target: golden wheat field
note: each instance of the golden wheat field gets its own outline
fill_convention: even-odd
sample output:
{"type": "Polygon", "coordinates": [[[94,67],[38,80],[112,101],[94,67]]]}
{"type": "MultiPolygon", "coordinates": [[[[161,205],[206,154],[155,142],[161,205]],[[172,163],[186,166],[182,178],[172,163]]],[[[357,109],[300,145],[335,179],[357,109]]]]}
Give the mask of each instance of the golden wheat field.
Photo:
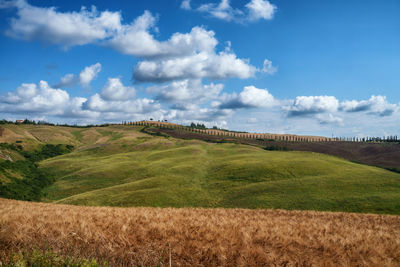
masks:
{"type": "Polygon", "coordinates": [[[302,211],[186,208],[130,208],[84,207],[43,203],[37,203],[0,199],[0,261],[7,262],[12,255],[18,251],[34,249],[45,250],[50,249],[59,255],[95,259],[113,266],[261,266],[267,265],[302,266],[400,266],[400,216],[302,211]]]}

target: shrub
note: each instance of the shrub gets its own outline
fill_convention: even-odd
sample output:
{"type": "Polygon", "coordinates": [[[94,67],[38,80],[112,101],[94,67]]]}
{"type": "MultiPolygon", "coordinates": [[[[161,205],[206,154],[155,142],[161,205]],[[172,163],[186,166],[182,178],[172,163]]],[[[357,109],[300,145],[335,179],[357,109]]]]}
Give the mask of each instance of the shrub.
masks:
{"type": "Polygon", "coordinates": [[[0,148],[10,149],[16,151],[25,157],[26,160],[19,160],[14,162],[8,161],[0,162],[0,172],[4,173],[11,182],[3,184],[0,183],[0,197],[22,200],[35,201],[39,201],[43,195],[42,194],[42,189],[50,185],[55,181],[55,177],[45,170],[39,169],[37,163],[38,161],[64,154],[72,151],[74,147],[70,145],[63,145],[59,144],[57,145],[47,144],[43,146],[38,150],[32,152],[24,151],[21,145],[17,145],[5,143],[0,143],[0,148]],[[19,179],[8,174],[7,169],[15,173],[19,173],[24,179],[19,179]]]}
{"type": "Polygon", "coordinates": [[[272,146],[268,146],[264,148],[265,150],[274,151],[290,151],[292,150],[287,147],[284,147],[276,145],[270,145],[272,146]]]}

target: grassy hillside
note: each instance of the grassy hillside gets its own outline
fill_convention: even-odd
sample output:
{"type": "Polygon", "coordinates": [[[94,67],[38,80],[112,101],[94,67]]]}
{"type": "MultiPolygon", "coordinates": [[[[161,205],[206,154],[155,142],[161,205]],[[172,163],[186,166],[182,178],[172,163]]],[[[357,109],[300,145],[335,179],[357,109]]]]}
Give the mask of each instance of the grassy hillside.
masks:
{"type": "Polygon", "coordinates": [[[187,207],[225,207],[302,209],[389,213],[400,213],[400,175],[377,168],[353,163],[335,157],[309,152],[292,152],[266,151],[256,147],[234,144],[215,144],[194,140],[188,141],[170,138],[143,136],[128,142],[118,140],[110,143],[101,144],[60,157],[52,158],[41,163],[41,167],[53,171],[58,180],[51,186],[46,189],[47,200],[62,203],[85,205],[187,207]]]}
{"type": "Polygon", "coordinates": [[[243,144],[247,144],[264,148],[278,148],[296,151],[305,151],[321,153],[339,157],[352,161],[373,166],[376,166],[399,172],[400,174],[400,142],[385,142],[381,143],[365,142],[350,142],[342,141],[320,142],[313,142],[287,141],[267,139],[252,139],[227,136],[208,135],[179,129],[169,129],[152,127],[146,130],[153,133],[166,134],[175,138],[186,139],[195,139],[216,142],[224,142],[229,141],[243,144]]]}
{"type": "Polygon", "coordinates": [[[141,127],[133,126],[116,126],[83,128],[22,125],[18,126],[13,125],[7,129],[8,134],[2,137],[14,140],[22,140],[21,144],[30,147],[45,143],[62,143],[75,145],[76,149],[71,153],[41,161],[40,168],[57,178],[55,183],[44,190],[44,201],[82,205],[188,207],[271,208],[325,210],[400,214],[400,175],[382,169],[354,163],[336,157],[310,152],[282,151],[268,151],[252,146],[228,143],[210,143],[197,140],[186,140],[153,136],[140,132],[141,127]]]}
{"type": "Polygon", "coordinates": [[[11,124],[0,125],[3,129],[0,138],[0,143],[4,142],[11,143],[17,143],[22,146],[27,150],[33,150],[43,144],[67,144],[82,148],[99,143],[103,143],[120,139],[127,140],[145,135],[138,131],[142,127],[127,127],[115,125],[116,126],[98,127],[73,127],[57,126],[39,125],[21,124],[19,125],[11,124]]]}
{"type": "Polygon", "coordinates": [[[83,207],[37,203],[0,199],[0,261],[7,266],[104,266],[99,263],[107,263],[111,266],[351,266],[399,266],[400,236],[400,216],[298,211],[271,210],[168,208],[131,208],[83,207]]]}

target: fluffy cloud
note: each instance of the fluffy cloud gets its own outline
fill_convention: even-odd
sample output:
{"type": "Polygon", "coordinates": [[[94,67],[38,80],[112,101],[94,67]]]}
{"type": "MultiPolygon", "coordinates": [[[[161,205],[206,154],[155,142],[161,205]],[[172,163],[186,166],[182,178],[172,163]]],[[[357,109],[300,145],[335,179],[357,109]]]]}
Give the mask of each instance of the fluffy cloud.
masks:
{"type": "Polygon", "coordinates": [[[198,49],[204,51],[210,50],[206,46],[216,47],[217,41],[213,38],[214,32],[201,31],[199,27],[195,27],[190,34],[175,33],[168,41],[162,42],[157,41],[149,31],[153,29],[157,31],[155,26],[157,19],[149,11],[145,11],[142,16],[137,17],[131,24],[121,24],[122,18],[120,12],[112,12],[108,11],[98,12],[94,6],[89,11],[84,7],[78,12],[58,12],[55,7],[46,8],[33,6],[22,0],[12,1],[7,7],[17,7],[17,17],[11,19],[10,29],[6,30],[8,35],[18,39],[33,41],[38,40],[51,44],[59,45],[66,48],[73,46],[95,43],[114,48],[122,53],[142,57],[151,57],[174,56],[184,54],[189,54],[198,49]]]}
{"type": "MultiPolygon", "coordinates": [[[[152,53],[142,54],[142,56],[146,56],[147,60],[139,62],[134,69],[133,77],[138,81],[145,82],[161,82],[185,79],[199,79],[203,78],[216,79],[224,79],[236,77],[244,79],[254,76],[257,71],[262,71],[249,64],[248,60],[238,58],[235,54],[229,51],[216,52],[216,47],[218,42],[213,31],[208,31],[200,27],[194,27],[191,32],[186,34],[178,33],[173,34],[169,40],[161,43],[154,41],[153,45],[152,53]]],[[[133,46],[123,46],[127,48],[133,46]]],[[[272,72],[272,69],[267,70],[272,72]]]]}
{"type": "Polygon", "coordinates": [[[13,92],[10,92],[5,96],[0,99],[0,110],[3,112],[18,113],[44,113],[52,115],[61,115],[65,107],[69,104],[70,98],[68,93],[64,90],[51,88],[46,81],[40,81],[38,85],[34,84],[23,84],[13,92]]]}
{"type": "MultiPolygon", "coordinates": [[[[218,42],[213,31],[208,31],[201,27],[195,27],[188,33],[175,33],[167,41],[159,41],[155,39],[151,31],[157,31],[156,25],[157,19],[148,10],[129,24],[121,24],[122,18],[120,13],[107,11],[99,12],[94,7],[89,11],[83,7],[79,12],[58,12],[55,7],[45,8],[32,6],[23,0],[13,2],[17,8],[17,18],[11,19],[11,28],[6,32],[12,37],[25,40],[40,40],[47,43],[59,45],[66,48],[77,45],[95,43],[112,48],[124,54],[132,55],[144,59],[135,66],[133,76],[137,81],[150,82],[160,82],[184,79],[196,79],[207,78],[211,79],[244,78],[253,77],[256,72],[266,72],[272,74],[277,70],[269,60],[265,60],[263,69],[258,69],[250,64],[248,60],[239,58],[229,49],[220,52],[216,49],[218,42]]],[[[71,74],[64,76],[56,87],[67,87],[80,83],[85,86],[95,77],[101,66],[96,69],[86,69],[77,77],[71,74]]],[[[229,1],[224,0],[218,7],[224,10],[230,8],[229,1]]]]}
{"type": "Polygon", "coordinates": [[[38,85],[34,84],[23,84],[17,88],[14,92],[11,92],[0,98],[0,112],[11,114],[37,115],[46,116],[53,116],[65,118],[90,118],[94,119],[99,117],[101,113],[89,110],[82,110],[82,106],[87,100],[86,98],[78,97],[70,98],[69,94],[64,90],[51,88],[46,81],[40,81],[38,85]]]}
{"type": "Polygon", "coordinates": [[[161,106],[156,100],[144,98],[140,99],[133,99],[136,93],[134,87],[124,86],[119,78],[109,78],[107,82],[101,91],[101,94],[97,93],[92,96],[86,101],[82,103],[82,110],[87,111],[98,112],[104,115],[110,116],[111,113],[113,118],[123,118],[127,116],[133,117],[138,115],[149,114],[157,111],[161,111],[161,106]]]}
{"type": "Polygon", "coordinates": [[[212,52],[218,43],[214,36],[216,34],[212,31],[207,31],[201,27],[194,27],[190,33],[176,33],[171,36],[169,40],[162,42],[157,41],[149,32],[149,30],[155,27],[156,18],[149,12],[145,10],[145,13],[134,21],[132,25],[124,26],[122,31],[118,33],[115,37],[108,42],[109,45],[122,53],[147,58],[162,58],[186,56],[190,55],[195,52],[203,51],[208,52],[212,52]]]}
{"type": "Polygon", "coordinates": [[[12,18],[11,23],[11,27],[6,32],[9,36],[19,39],[31,41],[38,40],[46,43],[58,45],[64,48],[68,48],[74,46],[96,43],[109,46],[125,54],[133,54],[139,56],[145,56],[159,53],[159,44],[148,31],[155,25],[156,19],[147,11],[130,24],[121,24],[122,18],[120,12],[112,12],[108,11],[98,12],[94,5],[90,11],[83,6],[79,12],[58,12],[55,7],[43,8],[45,7],[36,7],[29,4],[24,0],[13,1],[8,7],[15,6],[17,9],[17,18],[12,18]]]}
{"type": "Polygon", "coordinates": [[[102,115],[100,112],[89,110],[83,110],[82,108],[83,104],[87,101],[87,99],[83,97],[75,97],[71,99],[71,100],[68,104],[64,109],[62,114],[59,114],[59,117],[70,118],[76,118],[83,119],[87,118],[97,120],[97,119],[102,117],[102,115]]]}
{"type": "Polygon", "coordinates": [[[205,52],[201,52],[192,56],[153,61],[140,61],[134,69],[133,77],[138,81],[145,82],[162,82],[183,79],[199,79],[203,78],[216,79],[239,78],[244,79],[254,76],[257,70],[254,66],[250,65],[247,61],[237,58],[235,54],[220,52],[218,55],[214,53],[210,54],[205,52]]]}
{"type": "Polygon", "coordinates": [[[151,99],[133,99],[135,92],[134,88],[124,86],[118,78],[110,78],[104,87],[100,94],[95,94],[88,99],[81,97],[77,97],[71,98],[66,90],[51,88],[46,81],[40,81],[39,84],[23,84],[14,91],[0,97],[0,112],[10,114],[21,114],[49,116],[65,118],[88,118],[96,120],[100,120],[128,118],[132,119],[142,117],[148,114],[157,113],[161,116],[165,112],[161,109],[161,105],[156,101],[151,99]]]}
{"type": "Polygon", "coordinates": [[[90,97],[87,101],[83,103],[82,108],[84,110],[94,111],[106,113],[112,112],[116,113],[137,114],[137,113],[144,114],[153,112],[161,109],[161,106],[155,101],[151,99],[141,99],[118,101],[110,101],[103,99],[100,94],[96,94],[90,97]]]}
{"type": "Polygon", "coordinates": [[[222,122],[226,119],[234,114],[234,111],[230,109],[220,109],[211,107],[203,108],[196,105],[191,105],[183,109],[172,109],[164,116],[169,120],[173,120],[180,121],[183,123],[188,123],[193,121],[196,122],[208,122],[215,125],[222,122]]]}
{"type": "Polygon", "coordinates": [[[204,4],[197,8],[198,11],[206,13],[211,16],[215,18],[227,21],[231,21],[238,18],[243,15],[243,12],[237,9],[232,8],[230,5],[229,0],[220,0],[222,1],[218,4],[208,3],[209,4],[204,4]]]}
{"type": "Polygon", "coordinates": [[[273,96],[265,89],[259,89],[253,86],[246,86],[243,90],[239,95],[235,94],[223,96],[223,102],[219,107],[222,109],[229,109],[250,108],[260,108],[271,107],[275,105],[275,100],[273,96]]]}
{"type": "Polygon", "coordinates": [[[221,0],[221,2],[217,4],[215,3],[209,3],[200,5],[197,9],[197,11],[207,14],[208,16],[230,22],[230,21],[234,21],[240,23],[254,22],[258,21],[262,19],[267,20],[272,20],[273,16],[276,11],[276,6],[272,4],[267,0],[252,0],[245,5],[245,10],[242,10],[232,7],[229,0],[221,0]]]}
{"type": "Polygon", "coordinates": [[[96,78],[98,74],[101,70],[101,66],[100,62],[90,66],[85,67],[80,73],[79,76],[77,76],[73,74],[67,74],[61,78],[60,82],[54,85],[55,88],[63,88],[75,86],[75,85],[80,84],[85,87],[89,86],[91,81],[96,78]]]}
{"type": "Polygon", "coordinates": [[[180,81],[175,81],[163,86],[149,88],[148,92],[152,93],[156,93],[156,99],[165,102],[174,103],[178,109],[187,109],[186,107],[189,102],[192,104],[194,103],[199,104],[209,100],[217,98],[224,86],[223,84],[216,84],[212,83],[207,85],[203,85],[200,79],[188,79],[180,81]]]}
{"type": "Polygon", "coordinates": [[[336,124],[335,134],[339,133],[346,134],[346,130],[353,131],[347,125],[346,121],[350,121],[358,129],[367,129],[363,132],[369,133],[367,125],[374,125],[384,120],[390,129],[397,129],[398,123],[398,116],[387,116],[398,110],[398,105],[390,104],[384,96],[371,96],[370,100],[352,101],[345,101],[339,104],[336,98],[331,96],[300,96],[293,100],[282,100],[276,99],[265,89],[260,89],[253,86],[247,86],[238,94],[229,94],[220,95],[222,88],[222,84],[213,84],[203,85],[200,80],[186,80],[174,82],[163,86],[151,88],[149,92],[156,95],[156,99],[144,98],[134,98],[135,88],[123,85],[119,78],[109,78],[100,93],[95,94],[87,99],[82,97],[70,97],[67,91],[50,87],[47,82],[41,81],[37,84],[29,83],[23,84],[14,90],[0,97],[0,113],[33,118],[53,118],[57,123],[61,119],[72,121],[79,119],[80,122],[95,123],[113,121],[147,119],[151,117],[157,119],[166,119],[181,123],[200,122],[209,126],[218,125],[225,128],[229,120],[233,125],[255,125],[258,131],[267,131],[301,133],[314,134],[332,131],[330,124],[336,124]],[[295,126],[287,128],[281,128],[282,121],[295,126]],[[169,109],[163,110],[162,102],[170,105],[169,109]],[[295,121],[292,116],[299,116],[295,121]],[[285,105],[286,101],[291,104],[285,105]]]}
{"type": "Polygon", "coordinates": [[[98,74],[101,70],[101,65],[100,63],[96,63],[96,64],[86,67],[85,68],[80,74],[79,76],[79,80],[83,87],[84,86],[88,86],[93,79],[97,77],[98,74]]]}
{"type": "Polygon", "coordinates": [[[94,6],[90,11],[83,7],[79,12],[58,12],[56,8],[52,7],[48,8],[36,7],[29,4],[23,0],[13,1],[13,5],[17,8],[17,18],[11,19],[11,28],[5,33],[15,38],[25,40],[38,40],[47,43],[60,45],[65,48],[78,45],[83,45],[108,38],[121,28],[121,16],[119,12],[114,12],[104,11],[99,13],[94,6]]]}
{"type": "Polygon", "coordinates": [[[149,32],[150,29],[154,28],[157,20],[149,11],[145,11],[143,15],[135,19],[132,24],[127,25],[123,25],[121,29],[105,44],[124,54],[133,55],[143,57],[149,57],[159,55],[162,53],[161,45],[149,32]]]}
{"type": "Polygon", "coordinates": [[[246,7],[249,11],[249,20],[252,21],[256,21],[260,19],[263,19],[268,20],[272,19],[274,14],[276,10],[276,6],[265,0],[251,0],[247,5],[246,3],[246,7]]]}
{"type": "Polygon", "coordinates": [[[192,1],[189,0],[183,0],[180,6],[181,9],[187,10],[191,10],[191,6],[190,2],[192,1]]]}
{"type": "Polygon", "coordinates": [[[121,101],[128,100],[134,97],[136,93],[135,89],[132,87],[127,87],[123,85],[119,78],[109,78],[106,84],[103,88],[101,92],[101,97],[106,100],[111,101],[121,101]]]}
{"type": "Polygon", "coordinates": [[[16,89],[15,92],[9,92],[2,98],[2,102],[4,103],[11,104],[17,104],[17,103],[29,101],[31,99],[36,96],[37,92],[37,85],[35,84],[28,84],[24,83],[16,89]]]}
{"type": "Polygon", "coordinates": [[[292,105],[285,107],[288,112],[288,117],[301,116],[321,113],[328,112],[336,112],[339,106],[339,101],[333,96],[299,96],[293,101],[292,105]]]}
{"type": "Polygon", "coordinates": [[[266,73],[270,75],[272,75],[277,72],[278,68],[272,65],[272,61],[271,61],[267,59],[265,59],[263,63],[263,67],[261,71],[262,72],[266,73]]]}
{"type": "Polygon", "coordinates": [[[343,118],[335,116],[330,113],[328,114],[318,114],[316,117],[319,123],[322,124],[332,124],[343,125],[343,118]]]}
{"type": "Polygon", "coordinates": [[[60,82],[54,85],[53,86],[53,87],[58,88],[63,88],[72,87],[78,84],[79,83],[79,79],[76,75],[72,74],[65,74],[60,80],[60,82]]]}
{"type": "Polygon", "coordinates": [[[383,117],[384,116],[390,116],[399,109],[399,106],[395,104],[389,104],[385,96],[377,95],[379,96],[372,95],[369,100],[356,101],[356,100],[349,101],[345,101],[340,104],[340,110],[347,112],[366,112],[383,117]]]}

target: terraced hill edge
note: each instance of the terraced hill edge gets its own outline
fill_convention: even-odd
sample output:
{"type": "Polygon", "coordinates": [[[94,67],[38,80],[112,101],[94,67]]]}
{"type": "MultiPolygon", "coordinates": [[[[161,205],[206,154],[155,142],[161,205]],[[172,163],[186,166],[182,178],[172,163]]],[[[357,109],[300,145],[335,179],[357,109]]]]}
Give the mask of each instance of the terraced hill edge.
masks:
{"type": "Polygon", "coordinates": [[[221,136],[238,138],[253,139],[265,139],[285,141],[315,142],[339,141],[337,138],[331,138],[320,136],[308,136],[288,134],[257,133],[252,133],[231,131],[215,129],[199,129],[168,122],[146,121],[139,121],[135,122],[124,122],[123,125],[129,125],[152,126],[162,128],[181,130],[185,130],[191,132],[209,135],[216,136],[221,136]]]}

